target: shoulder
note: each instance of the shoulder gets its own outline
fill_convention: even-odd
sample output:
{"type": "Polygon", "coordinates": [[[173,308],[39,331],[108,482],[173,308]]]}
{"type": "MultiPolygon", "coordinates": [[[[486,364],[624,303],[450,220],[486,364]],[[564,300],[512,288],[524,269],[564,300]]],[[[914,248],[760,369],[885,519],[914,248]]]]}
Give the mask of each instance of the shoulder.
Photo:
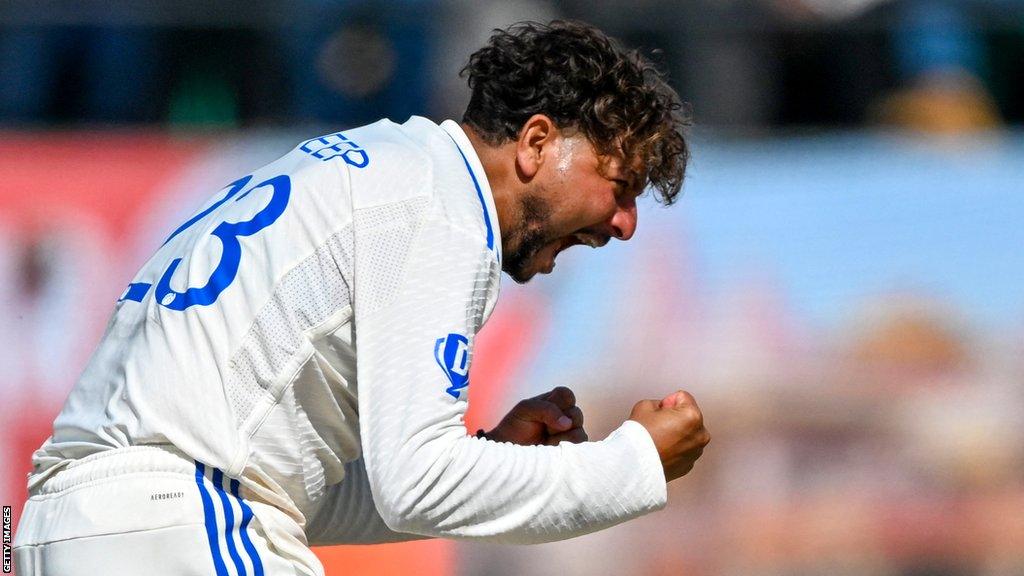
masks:
{"type": "Polygon", "coordinates": [[[344,139],[342,147],[347,149],[348,158],[341,158],[347,171],[352,193],[354,209],[365,209],[419,199],[431,199],[435,192],[435,174],[439,160],[439,144],[443,144],[439,137],[445,135],[439,126],[424,118],[414,117],[401,125],[385,119],[369,125],[337,133],[337,139],[344,139]]]}
{"type": "MultiPolygon", "coordinates": [[[[353,209],[370,208],[430,195],[434,161],[429,150],[410,136],[409,123],[400,125],[384,119],[372,124],[316,136],[300,142],[285,156],[274,163],[291,173],[312,175],[346,189],[350,193],[353,209]]],[[[428,121],[423,121],[440,131],[439,127],[428,121]]]]}
{"type": "MultiPolygon", "coordinates": [[[[490,191],[474,151],[456,124],[446,127],[425,118],[414,116],[404,123],[398,124],[386,120],[342,133],[350,142],[364,152],[356,157],[364,167],[349,166],[354,208],[358,210],[413,201],[418,204],[429,205],[434,216],[450,226],[486,240],[488,231],[497,226],[489,212],[490,191]]],[[[492,238],[496,235],[493,230],[489,234],[492,238]]]]}
{"type": "Polygon", "coordinates": [[[485,176],[468,141],[453,122],[451,126],[439,125],[428,119],[414,116],[400,125],[385,119],[369,125],[321,136],[303,142],[292,152],[328,171],[331,176],[340,178],[340,185],[349,191],[354,212],[364,214],[363,222],[384,225],[402,215],[399,220],[428,218],[432,226],[460,231],[477,238],[487,247],[493,249],[497,239],[496,221],[485,176]]]}

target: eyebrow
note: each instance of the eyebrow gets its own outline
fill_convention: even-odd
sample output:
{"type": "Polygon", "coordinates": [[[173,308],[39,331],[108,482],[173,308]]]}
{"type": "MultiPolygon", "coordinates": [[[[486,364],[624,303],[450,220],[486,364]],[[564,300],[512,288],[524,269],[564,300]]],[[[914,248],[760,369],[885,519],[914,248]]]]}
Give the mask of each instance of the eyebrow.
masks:
{"type": "Polygon", "coordinates": [[[620,168],[617,176],[612,180],[624,181],[628,189],[639,188],[641,194],[644,187],[644,178],[637,171],[630,169],[620,168]]]}
{"type": "Polygon", "coordinates": [[[628,167],[626,162],[619,156],[617,164],[613,164],[611,158],[606,161],[602,169],[603,176],[612,181],[625,181],[627,188],[640,188],[640,194],[646,186],[646,177],[638,171],[628,167]]]}

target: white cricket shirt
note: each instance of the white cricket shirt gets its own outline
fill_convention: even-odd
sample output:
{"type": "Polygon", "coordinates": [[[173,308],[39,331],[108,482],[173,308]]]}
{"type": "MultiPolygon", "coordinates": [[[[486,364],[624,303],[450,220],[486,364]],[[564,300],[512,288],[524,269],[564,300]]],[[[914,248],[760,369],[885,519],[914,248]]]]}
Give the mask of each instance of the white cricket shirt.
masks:
{"type": "Polygon", "coordinates": [[[601,442],[524,447],[467,436],[463,421],[474,338],[494,307],[499,289],[501,238],[491,192],[474,149],[458,124],[415,117],[401,125],[386,121],[309,140],[276,161],[226,186],[172,234],[132,281],[116,308],[106,334],[55,422],[53,436],[37,453],[29,488],[36,488],[70,461],[102,450],[135,445],[165,445],[242,481],[247,496],[276,505],[304,526],[311,543],[391,541],[421,536],[464,537],[514,543],[553,541],[600,529],[662,507],[667,496],[662,467],[650,436],[642,426],[630,420],[601,442]]]}

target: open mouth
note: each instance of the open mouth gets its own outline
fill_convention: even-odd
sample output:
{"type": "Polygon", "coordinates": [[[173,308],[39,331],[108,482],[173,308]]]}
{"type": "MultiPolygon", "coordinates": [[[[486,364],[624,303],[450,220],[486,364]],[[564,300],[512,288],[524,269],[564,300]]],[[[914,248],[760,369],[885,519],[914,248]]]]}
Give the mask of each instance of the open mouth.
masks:
{"type": "Polygon", "coordinates": [[[609,237],[598,234],[583,232],[577,232],[548,243],[540,250],[536,253],[537,263],[537,271],[544,274],[548,274],[554,269],[557,256],[562,252],[573,246],[580,245],[586,245],[595,248],[601,247],[608,243],[609,237]]]}
{"type": "Polygon", "coordinates": [[[602,238],[594,235],[577,232],[561,239],[557,245],[552,255],[552,261],[563,251],[575,245],[585,245],[594,248],[598,248],[603,246],[608,242],[608,238],[602,238]]]}

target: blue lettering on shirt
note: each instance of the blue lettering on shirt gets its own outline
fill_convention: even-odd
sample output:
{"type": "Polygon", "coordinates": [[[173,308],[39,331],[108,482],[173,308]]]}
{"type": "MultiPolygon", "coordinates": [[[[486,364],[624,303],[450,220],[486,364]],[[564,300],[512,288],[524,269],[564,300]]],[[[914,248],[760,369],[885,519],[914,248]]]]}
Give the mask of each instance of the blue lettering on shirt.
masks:
{"type": "Polygon", "coordinates": [[[357,144],[339,132],[308,140],[299,146],[300,150],[322,161],[327,161],[339,157],[348,164],[356,168],[363,168],[367,166],[370,160],[368,154],[357,144]]]}

